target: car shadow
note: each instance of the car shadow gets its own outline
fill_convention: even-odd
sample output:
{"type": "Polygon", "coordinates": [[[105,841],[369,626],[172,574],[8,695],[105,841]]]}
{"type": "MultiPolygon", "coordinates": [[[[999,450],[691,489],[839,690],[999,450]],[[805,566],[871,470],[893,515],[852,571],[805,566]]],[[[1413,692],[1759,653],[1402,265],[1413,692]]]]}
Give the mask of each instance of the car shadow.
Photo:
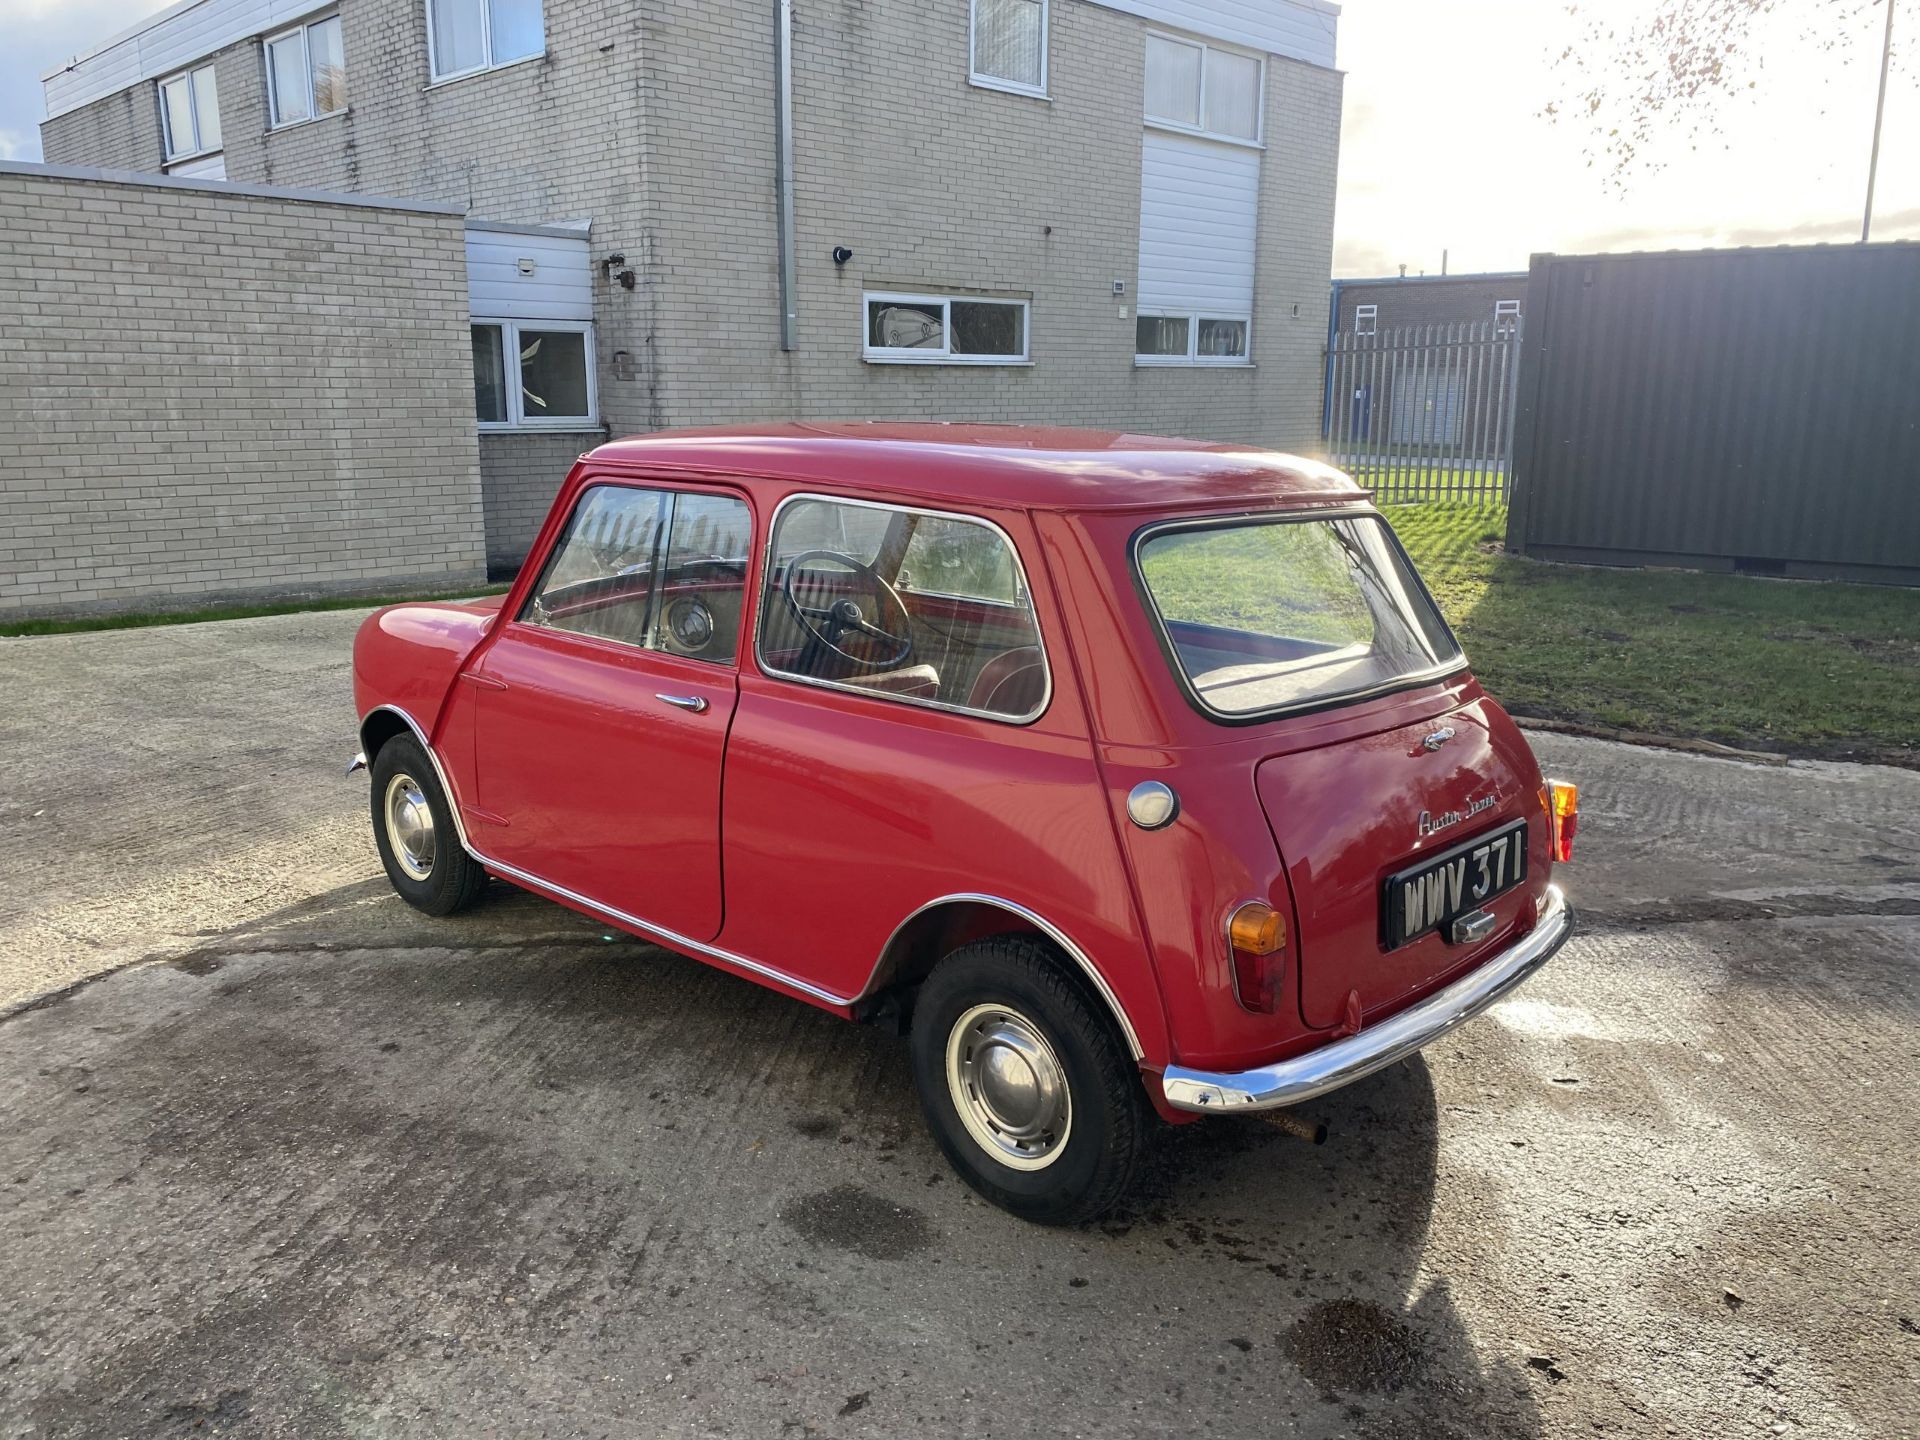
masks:
{"type": "Polygon", "coordinates": [[[921,1125],[903,1039],[837,1018],[504,888],[458,922],[434,922],[354,883],[163,964],[120,973],[8,1022],[0,1079],[19,1096],[0,1164],[37,1235],[0,1328],[61,1336],[29,1354],[0,1401],[50,1434],[129,1433],[268,1415],[308,1440],[354,1433],[411,1405],[477,1432],[541,1393],[564,1394],[578,1428],[619,1433],[627,1397],[644,1397],[657,1433],[975,1434],[984,1400],[1020,1414],[1051,1406],[1062,1430],[1108,1436],[1180,1433],[1459,1437],[1540,1433],[1530,1374],[1481,1350],[1428,1243],[1438,1187],[1439,1114],[1425,1065],[1400,1065],[1315,1106],[1334,1138],[1313,1148],[1257,1118],[1222,1118],[1168,1130],[1130,1202],[1095,1226],[1055,1231],[1014,1220],[960,1185],[921,1125]],[[25,1297],[58,1294],[63,1312],[110,1314],[131,1276],[148,1277],[134,1331],[69,1324],[25,1297]],[[591,1391],[552,1388],[567,1373],[603,1377],[591,1391]]]}
{"type": "Polygon", "coordinates": [[[1132,1243],[1140,1226],[1161,1244],[1265,1272],[1276,1282],[1267,1298],[1277,1347],[1327,1404],[1364,1423],[1359,1433],[1401,1436],[1537,1436],[1543,1424],[1524,1356],[1494,1352],[1478,1343],[1454,1296],[1454,1281],[1428,1247],[1437,1199],[1441,1126],[1432,1075],[1423,1057],[1418,1056],[1301,1108],[1301,1114],[1326,1123],[1329,1139],[1319,1147],[1294,1136],[1266,1116],[1216,1117],[1170,1129],[1127,1212],[1102,1224],[1103,1233],[1132,1243]]]}

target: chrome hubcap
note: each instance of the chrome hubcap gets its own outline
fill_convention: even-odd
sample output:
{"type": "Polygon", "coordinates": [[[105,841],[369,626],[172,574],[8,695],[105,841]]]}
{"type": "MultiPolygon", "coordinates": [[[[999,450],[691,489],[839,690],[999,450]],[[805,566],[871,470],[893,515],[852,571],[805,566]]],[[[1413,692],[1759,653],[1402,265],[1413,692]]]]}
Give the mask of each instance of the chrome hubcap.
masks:
{"type": "Polygon", "coordinates": [[[1071,1102],[1066,1072],[1038,1027],[1017,1011],[1001,1005],[980,1005],[965,1011],[951,1029],[946,1048],[946,1069],[952,1103],[970,1135],[995,1159],[1013,1168],[1030,1171],[1045,1168],[1060,1156],[1071,1131],[1071,1102]]]}
{"type": "Polygon", "coordinates": [[[431,808],[418,782],[405,772],[395,774],[387,786],[384,804],[385,821],[389,846],[400,868],[413,880],[424,881],[431,877],[436,851],[435,827],[431,808]]]}

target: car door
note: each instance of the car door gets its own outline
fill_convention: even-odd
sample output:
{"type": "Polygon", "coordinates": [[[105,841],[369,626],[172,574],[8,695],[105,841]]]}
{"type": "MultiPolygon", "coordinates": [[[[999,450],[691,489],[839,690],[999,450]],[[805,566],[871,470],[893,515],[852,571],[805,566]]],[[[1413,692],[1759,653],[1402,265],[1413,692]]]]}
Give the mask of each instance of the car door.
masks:
{"type": "Polygon", "coordinates": [[[693,940],[711,940],[722,926],[720,799],[724,751],[737,696],[737,659],[753,524],[747,500],[730,491],[605,483],[583,489],[534,586],[467,678],[475,690],[479,846],[485,854],[552,886],[693,940]]]}

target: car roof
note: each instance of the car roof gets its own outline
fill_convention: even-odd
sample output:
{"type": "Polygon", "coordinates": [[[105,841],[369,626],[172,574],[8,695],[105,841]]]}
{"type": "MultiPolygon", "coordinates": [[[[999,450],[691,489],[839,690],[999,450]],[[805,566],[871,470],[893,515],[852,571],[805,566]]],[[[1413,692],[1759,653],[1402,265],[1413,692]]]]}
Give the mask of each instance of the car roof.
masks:
{"type": "Polygon", "coordinates": [[[1312,460],[1252,446],[1090,429],[964,423],[842,422],[779,423],[661,431],[607,443],[584,458],[591,463],[685,470],[715,476],[773,478],[822,489],[910,502],[1060,510],[1217,508],[1238,504],[1261,506],[1355,501],[1368,494],[1342,472],[1312,460]]]}

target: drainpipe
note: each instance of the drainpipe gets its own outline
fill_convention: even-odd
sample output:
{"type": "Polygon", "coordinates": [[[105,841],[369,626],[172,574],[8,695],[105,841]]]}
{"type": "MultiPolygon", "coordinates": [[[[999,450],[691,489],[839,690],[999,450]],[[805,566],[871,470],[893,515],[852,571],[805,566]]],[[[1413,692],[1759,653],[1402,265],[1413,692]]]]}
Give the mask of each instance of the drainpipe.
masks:
{"type": "Polygon", "coordinates": [[[780,306],[780,346],[783,351],[794,351],[797,343],[794,196],[794,151],[792,103],[792,0],[777,0],[775,52],[776,64],[777,206],[780,306]]]}

